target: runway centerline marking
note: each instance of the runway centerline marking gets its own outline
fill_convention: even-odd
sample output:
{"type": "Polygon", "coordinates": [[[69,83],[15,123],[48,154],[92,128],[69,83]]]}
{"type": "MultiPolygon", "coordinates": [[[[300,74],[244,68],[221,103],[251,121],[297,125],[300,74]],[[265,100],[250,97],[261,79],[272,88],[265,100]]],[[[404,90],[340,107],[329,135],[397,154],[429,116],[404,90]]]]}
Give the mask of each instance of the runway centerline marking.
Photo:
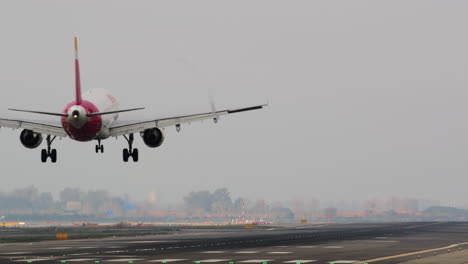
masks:
{"type": "Polygon", "coordinates": [[[205,263],[212,263],[229,261],[232,259],[207,259],[205,260],[199,260],[196,262],[205,263]]]}
{"type": "Polygon", "coordinates": [[[234,253],[241,254],[252,254],[259,253],[259,251],[239,251],[234,253]]]}
{"type": "Polygon", "coordinates": [[[221,254],[227,252],[225,251],[204,251],[200,253],[209,254],[221,254]]]}
{"type": "Polygon", "coordinates": [[[277,252],[269,252],[266,254],[290,254],[293,252],[284,252],[280,251],[282,252],[279,251],[277,252]]]}
{"type": "Polygon", "coordinates": [[[241,263],[259,263],[268,262],[275,261],[271,259],[253,259],[251,260],[238,261],[241,263]]]}
{"type": "Polygon", "coordinates": [[[26,262],[30,263],[28,262],[44,261],[52,260],[52,258],[37,258],[35,259],[27,259],[15,260],[13,261],[20,262],[26,262]]]}
{"type": "Polygon", "coordinates": [[[326,246],[323,248],[332,249],[336,249],[343,248],[343,246],[326,246]]]}
{"type": "Polygon", "coordinates": [[[299,263],[297,262],[302,263],[308,263],[318,261],[316,260],[292,260],[288,261],[281,262],[283,263],[299,263]]]}
{"type": "Polygon", "coordinates": [[[96,260],[95,258],[91,259],[92,258],[83,258],[79,259],[69,259],[64,261],[71,262],[78,262],[91,261],[96,260]]]}
{"type": "Polygon", "coordinates": [[[32,252],[7,252],[5,253],[1,253],[0,255],[15,255],[28,254],[32,252]]]}
{"type": "Polygon", "coordinates": [[[164,262],[166,263],[173,262],[184,261],[188,259],[163,259],[159,260],[152,260],[148,262],[162,262],[160,263],[164,262]]]}
{"type": "Polygon", "coordinates": [[[128,241],[124,243],[128,243],[133,244],[148,243],[159,243],[170,242],[172,241],[164,240],[156,240],[152,241],[128,241]]]}
{"type": "Polygon", "coordinates": [[[298,248],[306,248],[304,249],[311,248],[317,248],[317,246],[298,246],[298,248]]]}
{"type": "Polygon", "coordinates": [[[135,258],[137,259],[131,258],[127,258],[129,259],[117,259],[105,260],[108,262],[123,262],[136,261],[141,260],[143,259],[135,258]]]}

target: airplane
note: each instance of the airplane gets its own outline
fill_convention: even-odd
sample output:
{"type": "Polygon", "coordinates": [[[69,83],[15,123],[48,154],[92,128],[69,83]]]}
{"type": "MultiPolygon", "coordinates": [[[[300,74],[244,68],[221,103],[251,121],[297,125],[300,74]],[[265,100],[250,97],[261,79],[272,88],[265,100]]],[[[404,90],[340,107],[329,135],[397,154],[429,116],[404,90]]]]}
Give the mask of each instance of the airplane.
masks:
{"type": "Polygon", "coordinates": [[[20,140],[23,146],[29,149],[34,149],[40,146],[45,135],[47,148],[41,150],[41,162],[46,163],[49,157],[52,163],[57,162],[57,150],[50,147],[55,139],[69,137],[73,140],[81,142],[97,141],[95,148],[95,153],[104,152],[104,146],[100,141],[113,137],[123,136],[128,144],[128,148],[124,148],[122,153],[123,161],[128,162],[130,157],[137,163],[139,159],[138,149],[133,147],[135,133],[139,133],[147,147],[154,148],[161,146],[165,138],[164,131],[165,127],[175,126],[177,132],[180,132],[182,124],[211,119],[217,124],[220,116],[265,108],[266,104],[216,111],[213,103],[211,112],[200,113],[188,115],[164,117],[141,121],[124,121],[118,120],[119,113],[132,111],[143,110],[143,107],[120,110],[117,100],[108,90],[100,88],[91,89],[82,94],[81,88],[80,69],[78,55],[78,41],[76,36],[74,37],[75,59],[74,63],[75,69],[75,100],[68,103],[62,112],[51,112],[8,108],[13,111],[53,116],[60,118],[55,124],[48,121],[32,121],[25,119],[16,119],[0,118],[0,127],[4,127],[16,129],[22,129],[20,140]]]}

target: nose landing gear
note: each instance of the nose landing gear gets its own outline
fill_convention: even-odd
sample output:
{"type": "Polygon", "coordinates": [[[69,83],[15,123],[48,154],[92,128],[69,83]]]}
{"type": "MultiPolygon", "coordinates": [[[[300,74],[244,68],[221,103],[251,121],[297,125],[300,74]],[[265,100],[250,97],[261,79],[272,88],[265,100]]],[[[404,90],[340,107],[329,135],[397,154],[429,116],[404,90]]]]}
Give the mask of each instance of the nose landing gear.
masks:
{"type": "Polygon", "coordinates": [[[101,139],[98,139],[98,143],[95,147],[95,148],[96,153],[100,153],[98,152],[104,153],[104,147],[101,143],[101,139]]]}
{"type": "Polygon", "coordinates": [[[47,149],[42,149],[41,154],[41,160],[44,164],[47,160],[49,156],[51,158],[51,162],[54,163],[57,161],[57,150],[55,149],[51,149],[51,145],[54,140],[55,140],[56,136],[55,135],[52,139],[50,135],[48,135],[46,139],[47,143],[47,149]]]}
{"type": "Polygon", "coordinates": [[[131,134],[127,137],[125,134],[124,137],[127,141],[129,146],[128,150],[127,148],[123,149],[123,161],[128,163],[129,157],[132,157],[134,162],[138,162],[139,157],[139,153],[137,148],[134,148],[132,147],[134,139],[134,135],[132,134],[131,134]]]}

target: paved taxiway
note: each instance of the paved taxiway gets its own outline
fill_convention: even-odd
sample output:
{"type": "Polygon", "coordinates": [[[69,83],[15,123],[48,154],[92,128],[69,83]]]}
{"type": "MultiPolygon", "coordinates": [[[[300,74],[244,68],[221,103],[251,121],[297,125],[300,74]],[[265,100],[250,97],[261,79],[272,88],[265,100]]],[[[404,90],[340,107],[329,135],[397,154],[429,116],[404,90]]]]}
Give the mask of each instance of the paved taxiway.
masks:
{"type": "Polygon", "coordinates": [[[151,236],[80,240],[50,241],[27,243],[0,244],[0,263],[91,263],[173,263],[177,264],[192,263],[217,263],[226,264],[249,263],[363,263],[396,263],[437,255],[448,255],[468,251],[468,227],[468,223],[387,223],[367,224],[294,225],[259,229],[231,229],[201,230],[182,230],[172,234],[151,236]]]}

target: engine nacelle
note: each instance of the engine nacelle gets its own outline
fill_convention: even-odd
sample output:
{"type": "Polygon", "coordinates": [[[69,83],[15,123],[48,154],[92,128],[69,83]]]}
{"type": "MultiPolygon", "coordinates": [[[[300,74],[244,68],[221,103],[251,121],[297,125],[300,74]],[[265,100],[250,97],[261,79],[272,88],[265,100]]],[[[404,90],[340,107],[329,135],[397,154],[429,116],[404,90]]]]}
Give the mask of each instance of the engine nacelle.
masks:
{"type": "Polygon", "coordinates": [[[162,131],[158,128],[153,128],[151,129],[147,129],[143,132],[141,134],[142,137],[144,142],[148,147],[155,148],[161,146],[164,140],[164,135],[162,131]]]}
{"type": "Polygon", "coordinates": [[[43,138],[42,134],[33,132],[32,130],[28,130],[26,129],[22,131],[20,135],[20,140],[23,146],[27,148],[32,149],[37,148],[42,142],[43,138]]]}

